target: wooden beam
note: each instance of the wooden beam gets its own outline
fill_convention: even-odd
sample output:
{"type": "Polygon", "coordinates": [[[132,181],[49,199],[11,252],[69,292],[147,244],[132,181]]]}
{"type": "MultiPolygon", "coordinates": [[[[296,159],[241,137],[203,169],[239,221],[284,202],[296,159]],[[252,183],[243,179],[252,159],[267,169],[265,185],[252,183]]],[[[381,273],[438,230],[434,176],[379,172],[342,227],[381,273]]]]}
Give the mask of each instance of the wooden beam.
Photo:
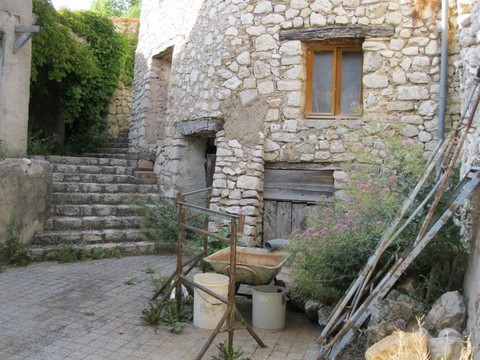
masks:
{"type": "Polygon", "coordinates": [[[312,41],[339,38],[358,38],[381,37],[393,37],[395,28],[392,26],[364,26],[353,25],[349,26],[329,26],[314,28],[300,29],[284,30],[280,31],[280,41],[291,40],[312,41]]]}
{"type": "Polygon", "coordinates": [[[341,170],[344,165],[337,164],[333,163],[305,163],[307,162],[301,163],[275,162],[266,162],[265,165],[265,169],[278,170],[341,170]]]}

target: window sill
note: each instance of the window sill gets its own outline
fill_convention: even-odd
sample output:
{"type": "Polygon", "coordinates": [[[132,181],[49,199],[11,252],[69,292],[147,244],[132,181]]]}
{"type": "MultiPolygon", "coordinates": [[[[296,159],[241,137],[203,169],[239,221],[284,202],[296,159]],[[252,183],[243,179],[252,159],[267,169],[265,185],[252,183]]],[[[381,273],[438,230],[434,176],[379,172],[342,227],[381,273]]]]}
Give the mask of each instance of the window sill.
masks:
{"type": "Polygon", "coordinates": [[[312,119],[313,120],[334,120],[338,121],[353,120],[357,120],[362,118],[362,115],[348,115],[340,116],[330,115],[310,114],[305,114],[305,119],[308,120],[312,119]]]}

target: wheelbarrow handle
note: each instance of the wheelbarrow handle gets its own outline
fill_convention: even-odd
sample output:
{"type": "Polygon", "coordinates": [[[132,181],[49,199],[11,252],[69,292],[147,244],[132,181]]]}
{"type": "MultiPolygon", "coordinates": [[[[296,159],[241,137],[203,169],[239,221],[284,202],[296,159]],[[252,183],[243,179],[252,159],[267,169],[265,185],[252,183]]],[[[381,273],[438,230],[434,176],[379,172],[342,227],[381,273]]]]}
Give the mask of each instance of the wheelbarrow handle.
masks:
{"type": "MultiPolygon", "coordinates": [[[[236,264],[236,268],[242,270],[244,270],[251,273],[253,276],[255,281],[255,285],[260,285],[260,277],[257,271],[256,270],[244,265],[236,264]]],[[[224,275],[229,275],[230,269],[230,265],[226,265],[223,270],[224,275]]]]}

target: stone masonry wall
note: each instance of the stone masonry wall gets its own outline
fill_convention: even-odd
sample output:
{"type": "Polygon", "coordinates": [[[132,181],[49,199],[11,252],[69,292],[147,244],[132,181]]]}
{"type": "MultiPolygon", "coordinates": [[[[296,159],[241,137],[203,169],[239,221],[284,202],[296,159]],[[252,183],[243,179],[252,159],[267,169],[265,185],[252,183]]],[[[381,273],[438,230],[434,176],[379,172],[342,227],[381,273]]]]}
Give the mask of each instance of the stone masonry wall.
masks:
{"type": "Polygon", "coordinates": [[[11,0],[2,0],[0,7],[0,157],[8,156],[13,157],[25,155],[27,148],[28,114],[31,56],[31,40],[27,41],[16,53],[13,52],[16,36],[15,27],[21,25],[28,26],[34,24],[34,19],[32,15],[32,0],[21,1],[11,0]]]}
{"type": "MultiPolygon", "coordinates": [[[[375,119],[397,119],[405,125],[404,135],[413,141],[422,143],[427,153],[434,148],[436,135],[440,50],[439,20],[427,9],[417,21],[412,19],[413,1],[396,2],[376,0],[300,0],[280,1],[209,0],[190,2],[187,10],[183,1],[164,0],[159,4],[154,0],[143,0],[142,17],[136,67],[132,130],[129,137],[135,147],[150,147],[145,141],[146,114],[151,100],[147,95],[152,57],[173,46],[172,62],[168,93],[168,110],[163,124],[164,136],[157,142],[157,170],[163,190],[170,195],[176,190],[190,190],[182,172],[191,141],[177,131],[176,124],[204,118],[223,119],[225,128],[216,134],[217,160],[214,178],[212,208],[246,215],[244,244],[259,245],[262,229],[264,167],[266,162],[313,163],[335,165],[355,157],[348,144],[361,140],[368,146],[382,147],[380,139],[356,139],[351,126],[365,124],[375,119]],[[334,119],[308,119],[303,113],[305,82],[305,43],[297,40],[280,41],[280,31],[291,29],[321,28],[328,25],[392,26],[395,35],[386,38],[366,37],[363,43],[363,118],[354,120],[334,119]],[[159,17],[168,23],[158,22],[159,17]],[[175,27],[169,25],[174,20],[175,27]]],[[[453,64],[459,57],[458,50],[453,45],[450,49],[448,123],[457,120],[459,111],[458,83],[453,64]]],[[[343,171],[335,171],[335,189],[340,189],[347,176],[343,171]]]]}
{"type": "Polygon", "coordinates": [[[108,125],[108,129],[110,137],[117,138],[119,133],[128,132],[130,126],[132,97],[133,87],[131,86],[126,86],[123,82],[119,82],[118,86],[113,95],[110,103],[108,107],[108,112],[106,116],[106,120],[108,125]]]}
{"type": "MultiPolygon", "coordinates": [[[[471,197],[466,209],[469,209],[465,224],[468,230],[466,236],[470,244],[470,252],[467,272],[464,283],[465,293],[468,299],[468,316],[467,331],[472,332],[471,339],[475,353],[474,359],[480,359],[480,279],[480,192],[478,188],[471,197]]],[[[464,105],[470,93],[477,68],[480,64],[480,3],[476,0],[472,1],[462,0],[457,2],[459,30],[457,39],[461,49],[461,59],[458,63],[461,81],[461,96],[464,105]]],[[[462,160],[462,172],[466,171],[472,166],[480,166],[480,114],[478,110],[472,130],[468,135],[463,149],[462,160]]]]}
{"type": "MultiPolygon", "coordinates": [[[[118,137],[118,133],[128,132],[130,127],[130,123],[132,108],[132,100],[133,86],[120,81],[117,88],[112,97],[105,119],[108,125],[109,135],[114,138],[118,137]]],[[[116,31],[135,40],[138,38],[139,18],[115,18],[110,18],[116,30],[116,31]]]]}

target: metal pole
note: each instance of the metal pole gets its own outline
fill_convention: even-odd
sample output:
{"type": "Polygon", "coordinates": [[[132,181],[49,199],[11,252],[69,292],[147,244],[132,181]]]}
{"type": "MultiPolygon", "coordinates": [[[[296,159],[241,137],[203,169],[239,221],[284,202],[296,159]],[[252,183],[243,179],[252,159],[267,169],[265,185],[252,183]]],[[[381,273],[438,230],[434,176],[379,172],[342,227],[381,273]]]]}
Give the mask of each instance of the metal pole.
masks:
{"type": "Polygon", "coordinates": [[[228,295],[229,301],[229,310],[230,312],[228,320],[228,345],[233,347],[234,333],[235,309],[235,300],[236,278],[236,265],[237,231],[237,223],[235,219],[231,219],[231,238],[230,261],[230,268],[229,291],[228,295]]]}
{"type": "Polygon", "coordinates": [[[448,50],[448,35],[449,21],[448,17],[449,9],[449,0],[442,0],[441,8],[441,59],[440,64],[441,68],[440,70],[439,99],[438,122],[437,137],[437,141],[440,141],[444,139],[445,127],[446,100],[447,90],[447,80],[448,50]]]}

